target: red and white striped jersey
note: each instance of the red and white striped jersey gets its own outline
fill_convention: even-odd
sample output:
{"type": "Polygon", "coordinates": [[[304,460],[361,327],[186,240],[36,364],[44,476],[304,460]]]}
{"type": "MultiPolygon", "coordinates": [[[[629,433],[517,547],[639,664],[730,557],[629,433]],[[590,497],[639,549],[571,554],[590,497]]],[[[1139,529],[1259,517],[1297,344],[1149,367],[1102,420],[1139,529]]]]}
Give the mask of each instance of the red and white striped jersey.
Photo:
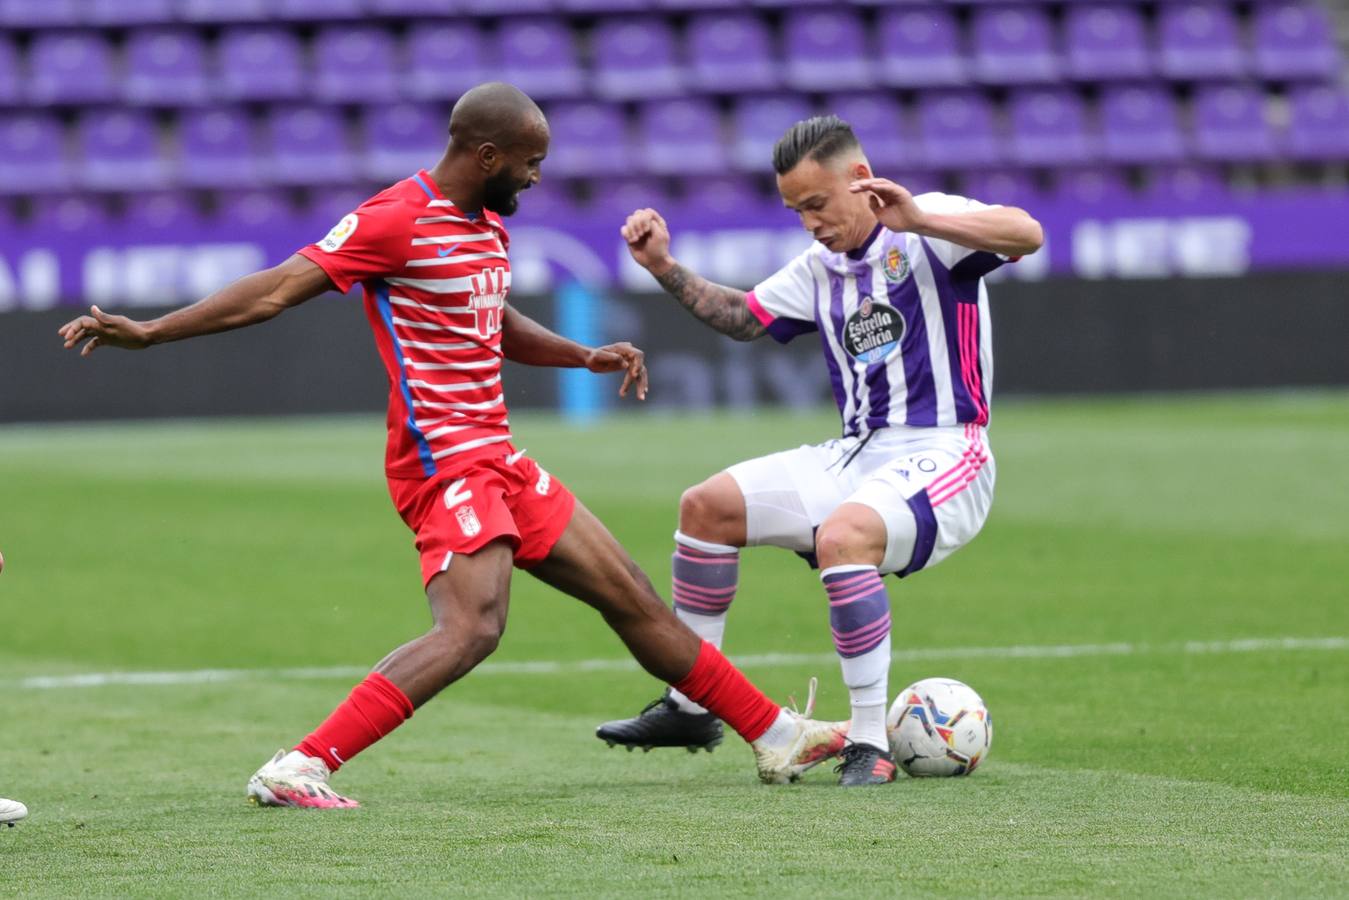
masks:
{"type": "Polygon", "coordinates": [[[365,309],[390,381],[386,473],[399,478],[430,477],[476,453],[511,440],[501,384],[501,328],[511,276],[507,253],[509,237],[498,215],[489,211],[470,217],[445,198],[425,170],[375,195],[346,217],[323,239],[297,252],[323,269],[341,292],[358,283],[363,285],[365,309]]]}

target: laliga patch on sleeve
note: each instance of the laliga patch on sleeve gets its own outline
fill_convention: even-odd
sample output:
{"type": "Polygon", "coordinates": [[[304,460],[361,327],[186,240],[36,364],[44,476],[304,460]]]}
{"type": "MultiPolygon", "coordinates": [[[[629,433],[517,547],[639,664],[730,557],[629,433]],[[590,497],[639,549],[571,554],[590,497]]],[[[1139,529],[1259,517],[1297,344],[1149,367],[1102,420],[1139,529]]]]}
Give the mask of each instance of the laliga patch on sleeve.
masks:
{"type": "Polygon", "coordinates": [[[359,220],[355,212],[345,216],[318,244],[319,248],[330,253],[339,249],[351,236],[356,231],[359,220]]]}

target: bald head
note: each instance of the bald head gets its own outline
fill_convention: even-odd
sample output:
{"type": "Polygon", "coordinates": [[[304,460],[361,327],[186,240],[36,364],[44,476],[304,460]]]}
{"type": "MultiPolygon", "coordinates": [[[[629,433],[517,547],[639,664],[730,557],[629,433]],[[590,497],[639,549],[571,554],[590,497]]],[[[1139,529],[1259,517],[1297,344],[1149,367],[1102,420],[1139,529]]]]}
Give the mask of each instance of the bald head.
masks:
{"type": "Polygon", "coordinates": [[[461,96],[453,108],[450,120],[450,133],[452,145],[463,151],[473,153],[482,143],[491,143],[504,150],[529,139],[547,136],[547,122],[541,110],[528,95],[511,85],[501,82],[490,82],[476,86],[461,96]]]}
{"type": "Polygon", "coordinates": [[[550,136],[546,119],[537,105],[518,88],[501,82],[491,82],[474,87],[463,95],[454,106],[450,120],[450,143],[444,156],[433,171],[433,177],[451,197],[471,212],[482,206],[504,216],[516,211],[519,193],[539,181],[541,165],[547,154],[550,136]]]}

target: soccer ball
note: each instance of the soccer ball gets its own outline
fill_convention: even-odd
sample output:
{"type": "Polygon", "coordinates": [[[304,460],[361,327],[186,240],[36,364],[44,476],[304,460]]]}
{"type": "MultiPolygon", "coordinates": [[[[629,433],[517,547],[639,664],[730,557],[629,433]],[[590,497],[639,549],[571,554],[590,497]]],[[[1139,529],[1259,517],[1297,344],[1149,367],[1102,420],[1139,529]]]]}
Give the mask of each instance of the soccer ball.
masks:
{"type": "Polygon", "coordinates": [[[912,777],[960,776],[970,773],[987,757],[993,736],[991,716],[979,695],[965,683],[945,678],[929,678],[914,683],[899,693],[887,715],[887,730],[895,761],[912,777]]]}

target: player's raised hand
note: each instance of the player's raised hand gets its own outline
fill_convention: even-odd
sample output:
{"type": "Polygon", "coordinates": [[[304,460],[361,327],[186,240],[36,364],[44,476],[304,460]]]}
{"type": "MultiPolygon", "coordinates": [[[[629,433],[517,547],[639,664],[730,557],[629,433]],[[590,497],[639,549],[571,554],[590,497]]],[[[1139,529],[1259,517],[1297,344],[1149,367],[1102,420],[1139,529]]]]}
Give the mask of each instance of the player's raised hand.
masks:
{"type": "Polygon", "coordinates": [[[586,361],[586,366],[590,371],[598,373],[624,371],[624,378],[619,390],[619,395],[625,397],[630,387],[635,385],[637,399],[645,401],[647,395],[648,385],[648,374],[644,361],[644,352],[628,342],[620,342],[593,349],[586,361]]]}
{"type": "Polygon", "coordinates": [[[869,178],[853,181],[849,187],[852,193],[868,193],[871,208],[882,225],[893,231],[913,231],[918,229],[925,217],[924,212],[920,209],[907,189],[896,183],[884,178],[869,178]]]}
{"type": "Polygon", "coordinates": [[[658,273],[669,265],[672,261],[669,254],[670,236],[667,224],[656,210],[648,208],[634,211],[627,219],[620,231],[634,260],[647,269],[658,273]]]}
{"type": "Polygon", "coordinates": [[[64,342],[64,349],[72,349],[82,341],[88,339],[80,351],[81,357],[87,357],[99,346],[110,346],[128,349],[143,349],[151,343],[148,328],[142,323],[126,317],[106,314],[96,306],[91,306],[91,314],[81,316],[60,327],[58,331],[64,342]]]}

